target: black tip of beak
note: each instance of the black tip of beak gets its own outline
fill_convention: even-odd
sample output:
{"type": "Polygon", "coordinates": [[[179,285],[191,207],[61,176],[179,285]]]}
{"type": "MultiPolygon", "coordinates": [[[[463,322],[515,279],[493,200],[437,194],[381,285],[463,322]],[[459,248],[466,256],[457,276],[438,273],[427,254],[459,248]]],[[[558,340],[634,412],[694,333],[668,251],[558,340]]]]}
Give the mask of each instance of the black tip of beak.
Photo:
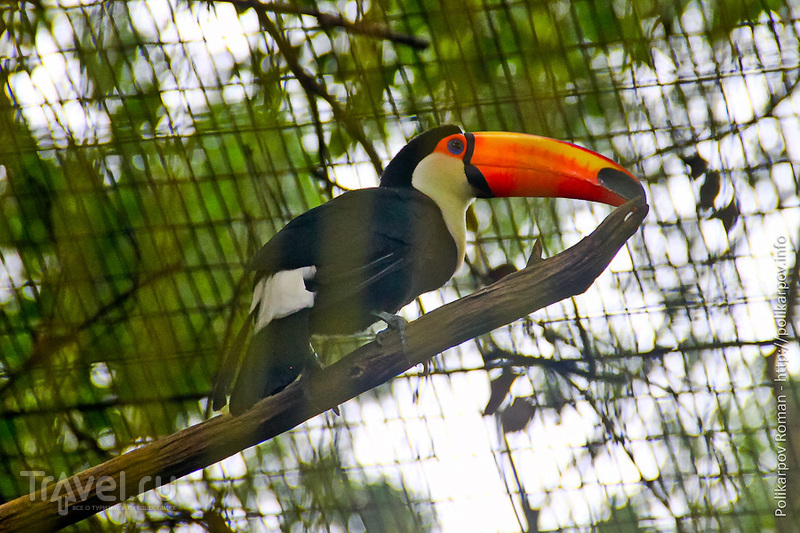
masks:
{"type": "Polygon", "coordinates": [[[646,194],[642,185],[632,177],[626,173],[614,168],[608,167],[600,170],[598,174],[598,181],[603,186],[626,200],[629,200],[639,196],[646,198],[646,194]]]}

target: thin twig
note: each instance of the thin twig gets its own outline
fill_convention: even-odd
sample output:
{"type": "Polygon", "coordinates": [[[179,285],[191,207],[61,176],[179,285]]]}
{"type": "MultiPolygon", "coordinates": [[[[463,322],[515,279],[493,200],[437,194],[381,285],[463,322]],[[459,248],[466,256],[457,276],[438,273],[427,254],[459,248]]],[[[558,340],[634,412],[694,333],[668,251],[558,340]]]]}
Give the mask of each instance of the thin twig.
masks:
{"type": "Polygon", "coordinates": [[[338,27],[350,33],[381,39],[395,43],[409,46],[417,50],[426,50],[430,43],[425,39],[393,30],[387,26],[377,22],[363,21],[353,22],[346,19],[341,14],[324,12],[309,6],[298,6],[280,2],[261,3],[256,0],[216,0],[239,6],[252,8],[257,11],[285,14],[310,16],[316,18],[321,28],[326,29],[338,27]]]}
{"type": "Polygon", "coordinates": [[[319,82],[301,66],[296,49],[283,35],[271,19],[259,11],[259,18],[263,28],[275,42],[284,58],[290,70],[300,84],[310,97],[316,96],[322,98],[330,106],[336,121],[343,126],[350,136],[358,142],[363,147],[378,175],[382,174],[383,168],[382,161],[372,143],[367,139],[358,122],[354,119],[343,109],[341,105],[327,90],[323,84],[319,82]]]}

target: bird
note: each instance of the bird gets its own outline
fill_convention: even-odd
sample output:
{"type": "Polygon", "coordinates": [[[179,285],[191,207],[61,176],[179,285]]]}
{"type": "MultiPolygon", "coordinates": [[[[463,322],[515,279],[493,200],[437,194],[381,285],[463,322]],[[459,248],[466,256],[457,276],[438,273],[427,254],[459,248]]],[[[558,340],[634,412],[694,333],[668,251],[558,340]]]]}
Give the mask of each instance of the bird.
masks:
{"type": "Polygon", "coordinates": [[[237,415],[292,383],[306,369],[318,364],[310,343],[311,335],[354,334],[383,319],[391,324],[395,313],[422,294],[440,288],[455,274],[465,258],[468,207],[478,198],[515,197],[559,197],[594,201],[617,206],[645,192],[638,178],[610,159],[575,144],[530,134],[506,132],[466,132],[456,125],[441,125],[418,135],[399,151],[382,172],[378,186],[348,191],[294,218],[276,234],[252,257],[247,267],[256,276],[249,314],[226,357],[211,396],[215,411],[224,407],[238,360],[244,357],[230,395],[230,413],[237,415]]]}

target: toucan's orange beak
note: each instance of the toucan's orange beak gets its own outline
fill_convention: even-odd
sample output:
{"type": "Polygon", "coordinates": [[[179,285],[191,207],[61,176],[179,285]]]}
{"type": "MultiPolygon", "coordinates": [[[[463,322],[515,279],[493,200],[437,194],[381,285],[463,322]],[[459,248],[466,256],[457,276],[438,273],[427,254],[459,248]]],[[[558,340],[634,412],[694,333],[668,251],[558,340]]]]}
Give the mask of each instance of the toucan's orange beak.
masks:
{"type": "Polygon", "coordinates": [[[466,143],[464,161],[471,184],[483,177],[486,184],[479,188],[480,196],[511,197],[558,197],[588,200],[618,206],[637,196],[646,196],[643,187],[635,177],[621,166],[607,158],[584,148],[565,142],[543,137],[526,134],[499,132],[464,133],[466,143]]]}

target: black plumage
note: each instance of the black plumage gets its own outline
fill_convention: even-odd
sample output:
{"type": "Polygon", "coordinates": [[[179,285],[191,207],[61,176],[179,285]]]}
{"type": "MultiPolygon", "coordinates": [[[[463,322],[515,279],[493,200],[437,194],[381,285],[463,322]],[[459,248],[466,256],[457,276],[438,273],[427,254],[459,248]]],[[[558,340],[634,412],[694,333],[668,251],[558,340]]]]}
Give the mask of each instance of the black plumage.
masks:
{"type": "Polygon", "coordinates": [[[318,334],[345,334],[363,330],[377,320],[373,312],[381,311],[393,313],[423,293],[440,287],[453,275],[458,257],[455,244],[445,224],[439,207],[428,197],[412,188],[390,188],[380,187],[350,191],[295,218],[269,241],[253,258],[248,267],[261,278],[283,270],[291,270],[312,265],[316,267],[316,275],[305,286],[317,295],[309,318],[311,332],[318,334]]]}
{"type": "Polygon", "coordinates": [[[461,130],[451,125],[424,133],[398,153],[382,176],[380,187],[349,191],[293,219],[256,253],[247,267],[255,272],[256,282],[280,272],[312,266],[317,270],[305,283],[307,290],[315,294],[313,306],[273,320],[253,333],[247,344],[247,336],[257,320],[258,306],[251,313],[224,364],[213,394],[214,409],[222,408],[233,373],[232,367],[244,350],[244,359],[231,395],[231,412],[238,415],[262,398],[278,392],[297,378],[314,356],[309,343],[312,334],[351,334],[365,329],[377,321],[376,312],[394,313],[421,294],[441,287],[454,273],[460,260],[457,246],[445,223],[440,207],[430,198],[411,186],[411,177],[415,164],[433,150],[440,139],[461,130]]]}

